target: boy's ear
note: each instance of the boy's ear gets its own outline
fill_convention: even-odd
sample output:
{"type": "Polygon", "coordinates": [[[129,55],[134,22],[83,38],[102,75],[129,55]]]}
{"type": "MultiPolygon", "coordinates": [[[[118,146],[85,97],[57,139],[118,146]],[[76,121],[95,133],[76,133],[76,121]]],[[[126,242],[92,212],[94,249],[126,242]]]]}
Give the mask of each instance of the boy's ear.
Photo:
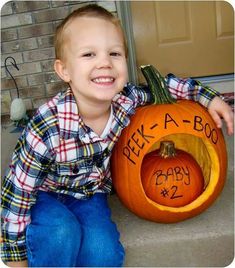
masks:
{"type": "Polygon", "coordinates": [[[59,77],[63,80],[68,83],[69,81],[70,83],[70,77],[68,73],[65,65],[61,60],[57,59],[56,59],[54,63],[54,68],[59,77]]]}

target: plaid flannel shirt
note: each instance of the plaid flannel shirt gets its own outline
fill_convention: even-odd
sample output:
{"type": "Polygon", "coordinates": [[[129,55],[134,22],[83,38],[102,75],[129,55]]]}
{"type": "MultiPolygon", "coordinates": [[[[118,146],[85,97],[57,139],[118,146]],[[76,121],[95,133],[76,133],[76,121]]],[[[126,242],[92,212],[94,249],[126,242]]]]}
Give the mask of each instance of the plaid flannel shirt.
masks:
{"type": "MultiPolygon", "coordinates": [[[[109,162],[112,150],[122,131],[130,122],[130,116],[134,113],[137,106],[151,102],[151,96],[146,89],[127,84],[122,93],[116,95],[112,102],[113,119],[110,131],[104,139],[100,137],[85,125],[79,113],[74,96],[70,88],[65,93],[60,93],[47,103],[40,107],[37,112],[23,132],[16,145],[9,168],[3,181],[2,190],[2,236],[3,240],[2,261],[18,261],[26,259],[25,230],[30,221],[30,207],[36,203],[37,190],[48,191],[70,195],[80,199],[87,198],[94,193],[101,192],[109,193],[111,189],[111,180],[109,162]]],[[[180,79],[171,74],[166,77],[166,81],[172,94],[176,98],[181,98],[195,100],[207,107],[211,99],[219,93],[208,87],[203,86],[199,82],[189,79],[180,79]]]]}

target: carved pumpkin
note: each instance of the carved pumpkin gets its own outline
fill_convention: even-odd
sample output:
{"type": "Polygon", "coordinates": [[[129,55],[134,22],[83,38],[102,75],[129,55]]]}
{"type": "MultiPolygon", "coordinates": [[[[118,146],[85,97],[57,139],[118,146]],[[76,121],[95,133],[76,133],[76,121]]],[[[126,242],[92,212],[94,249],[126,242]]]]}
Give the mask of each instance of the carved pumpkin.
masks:
{"type": "Polygon", "coordinates": [[[216,199],[222,190],[226,179],[227,161],[226,147],[222,131],[216,127],[215,123],[205,108],[199,104],[192,101],[182,100],[172,103],[170,94],[165,87],[163,78],[161,78],[159,73],[151,66],[145,66],[142,69],[151,91],[155,94],[158,105],[150,105],[138,108],[135,114],[132,116],[130,125],[124,130],[114,150],[111,162],[113,183],[117,193],[120,199],[127,208],[140,217],[157,222],[165,222],[167,223],[180,221],[194,216],[200,213],[210,206],[216,199]],[[152,200],[146,194],[142,182],[141,174],[142,164],[145,155],[160,148],[160,141],[169,140],[174,141],[175,147],[188,153],[194,156],[202,171],[204,179],[204,191],[194,200],[188,204],[178,207],[162,205],[152,200]],[[158,96],[159,89],[161,96],[158,96]]]}
{"type": "Polygon", "coordinates": [[[188,204],[194,200],[202,193],[204,185],[204,179],[200,167],[191,155],[181,150],[176,150],[172,141],[162,141],[160,145],[160,149],[147,154],[143,159],[141,171],[141,177],[144,190],[147,196],[152,200],[159,204],[172,207],[180,207],[188,204]]]}

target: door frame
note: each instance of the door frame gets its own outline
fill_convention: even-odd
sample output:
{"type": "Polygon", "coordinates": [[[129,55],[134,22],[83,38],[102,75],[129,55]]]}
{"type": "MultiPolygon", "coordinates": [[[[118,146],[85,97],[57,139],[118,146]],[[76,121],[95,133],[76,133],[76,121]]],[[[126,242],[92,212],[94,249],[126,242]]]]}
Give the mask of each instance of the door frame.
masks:
{"type": "Polygon", "coordinates": [[[117,13],[123,27],[127,41],[128,53],[128,66],[129,82],[131,82],[135,84],[138,84],[137,68],[136,59],[136,55],[134,39],[133,34],[133,26],[131,9],[129,1],[116,1],[116,3],[117,13]]]}

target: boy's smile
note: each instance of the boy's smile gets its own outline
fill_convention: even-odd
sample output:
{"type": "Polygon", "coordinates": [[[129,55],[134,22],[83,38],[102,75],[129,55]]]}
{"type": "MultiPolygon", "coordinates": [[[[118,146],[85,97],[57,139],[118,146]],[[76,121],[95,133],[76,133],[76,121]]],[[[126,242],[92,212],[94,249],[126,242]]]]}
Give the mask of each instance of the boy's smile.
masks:
{"type": "Polygon", "coordinates": [[[79,106],[81,102],[95,105],[110,104],[114,96],[123,89],[124,86],[127,81],[127,68],[124,41],[121,31],[116,25],[111,22],[104,19],[91,17],[83,17],[79,18],[76,18],[68,24],[64,31],[64,37],[65,41],[64,50],[64,56],[63,60],[57,60],[62,67],[59,71],[55,63],[55,69],[62,79],[70,84],[72,90],[79,106]]]}
{"type": "Polygon", "coordinates": [[[111,84],[116,80],[112,77],[107,77],[103,76],[105,77],[99,77],[92,79],[93,82],[102,85],[100,84],[104,85],[108,85],[111,84]]]}

